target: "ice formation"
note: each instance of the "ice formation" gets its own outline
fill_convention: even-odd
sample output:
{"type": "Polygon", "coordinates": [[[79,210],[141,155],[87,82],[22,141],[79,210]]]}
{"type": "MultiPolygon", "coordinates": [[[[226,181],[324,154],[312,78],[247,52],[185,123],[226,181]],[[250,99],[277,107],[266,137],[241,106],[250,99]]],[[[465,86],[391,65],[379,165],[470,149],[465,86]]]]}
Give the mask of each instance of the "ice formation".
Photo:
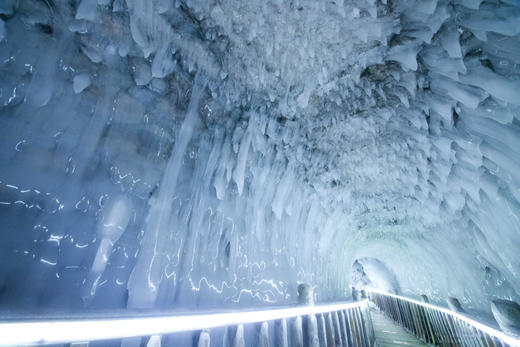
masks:
{"type": "Polygon", "coordinates": [[[0,307],[12,310],[143,308],[190,308],[246,306],[295,302],[298,283],[312,284],[319,302],[349,297],[355,260],[372,259],[366,277],[387,269],[404,294],[427,294],[431,301],[444,304],[448,296],[458,297],[466,310],[490,311],[490,299],[520,299],[520,3],[516,0],[358,0],[354,1],[128,0],[4,0],[0,2],[0,209],[1,231],[0,307]]]}

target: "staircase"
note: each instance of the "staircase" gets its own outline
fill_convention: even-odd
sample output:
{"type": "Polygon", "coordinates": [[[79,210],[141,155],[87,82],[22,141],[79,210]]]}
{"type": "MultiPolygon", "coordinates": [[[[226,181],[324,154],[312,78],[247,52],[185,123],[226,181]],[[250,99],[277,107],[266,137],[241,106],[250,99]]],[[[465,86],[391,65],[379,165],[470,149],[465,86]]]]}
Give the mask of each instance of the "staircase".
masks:
{"type": "Polygon", "coordinates": [[[412,334],[411,334],[406,331],[400,326],[388,318],[371,304],[370,311],[375,337],[375,344],[380,347],[389,346],[428,346],[412,334]]]}
{"type": "Polygon", "coordinates": [[[440,346],[502,347],[520,347],[520,339],[506,334],[474,320],[461,313],[408,298],[380,291],[372,288],[369,292],[371,304],[369,312],[373,322],[375,339],[379,345],[424,345],[423,341],[429,345],[440,346]]]}

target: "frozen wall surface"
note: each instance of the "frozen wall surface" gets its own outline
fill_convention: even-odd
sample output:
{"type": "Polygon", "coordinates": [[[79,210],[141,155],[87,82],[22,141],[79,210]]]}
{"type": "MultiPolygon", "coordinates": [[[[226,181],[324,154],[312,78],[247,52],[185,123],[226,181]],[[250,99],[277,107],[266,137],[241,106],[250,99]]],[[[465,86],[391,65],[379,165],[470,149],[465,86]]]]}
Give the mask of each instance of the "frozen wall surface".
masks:
{"type": "Polygon", "coordinates": [[[338,300],[350,296],[352,264],[370,264],[365,270],[372,283],[393,283],[406,295],[428,294],[431,301],[442,302],[448,296],[458,297],[467,310],[489,311],[490,298],[520,299],[520,5],[517,0],[291,0],[1,0],[0,7],[0,310],[27,311],[136,308],[191,308],[249,306],[295,302],[297,283],[306,282],[316,287],[317,301],[338,300]]]}

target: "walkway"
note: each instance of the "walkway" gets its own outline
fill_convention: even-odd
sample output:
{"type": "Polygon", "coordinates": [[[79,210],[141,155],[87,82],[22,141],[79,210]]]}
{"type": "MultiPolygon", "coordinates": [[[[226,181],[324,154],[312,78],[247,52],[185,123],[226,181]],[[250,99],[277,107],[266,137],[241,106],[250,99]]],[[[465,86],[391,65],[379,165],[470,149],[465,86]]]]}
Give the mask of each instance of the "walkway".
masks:
{"type": "Polygon", "coordinates": [[[373,324],[377,346],[383,347],[384,346],[428,346],[412,334],[411,334],[406,331],[400,326],[390,319],[384,316],[382,312],[372,305],[371,304],[370,311],[373,324]]]}

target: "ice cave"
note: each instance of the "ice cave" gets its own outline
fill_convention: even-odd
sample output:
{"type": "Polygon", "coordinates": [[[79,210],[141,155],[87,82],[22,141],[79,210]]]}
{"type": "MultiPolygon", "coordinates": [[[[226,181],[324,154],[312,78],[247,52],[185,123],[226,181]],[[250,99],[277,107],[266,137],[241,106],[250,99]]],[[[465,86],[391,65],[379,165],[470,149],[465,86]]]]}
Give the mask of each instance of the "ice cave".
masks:
{"type": "MultiPolygon", "coordinates": [[[[132,311],[166,309],[197,311],[215,309],[235,310],[295,304],[301,283],[314,288],[314,301],[323,303],[350,300],[354,291],[372,287],[416,299],[425,294],[432,304],[447,307],[447,298],[456,298],[467,313],[484,321],[492,319],[491,302],[498,299],[520,302],[520,0],[0,0],[0,314],[31,314],[132,311]]],[[[160,343],[151,339],[132,342],[136,345],[160,343]]],[[[163,347],[180,340],[162,338],[163,347]]]]}

